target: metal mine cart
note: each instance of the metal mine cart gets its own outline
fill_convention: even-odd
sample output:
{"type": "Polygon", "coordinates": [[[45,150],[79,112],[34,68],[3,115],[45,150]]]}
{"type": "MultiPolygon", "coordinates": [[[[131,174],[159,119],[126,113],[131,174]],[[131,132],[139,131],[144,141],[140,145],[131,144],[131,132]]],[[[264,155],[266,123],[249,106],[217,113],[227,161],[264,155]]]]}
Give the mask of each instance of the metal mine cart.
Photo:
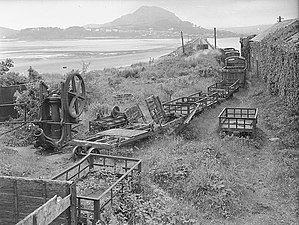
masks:
{"type": "Polygon", "coordinates": [[[246,79],[246,72],[247,66],[245,58],[241,56],[232,56],[225,59],[225,64],[223,68],[221,69],[222,79],[223,81],[227,83],[231,83],[231,84],[238,80],[239,80],[239,85],[242,87],[244,87],[246,79]]]}
{"type": "Polygon", "coordinates": [[[233,83],[230,83],[223,81],[215,83],[208,87],[208,93],[217,93],[219,97],[220,100],[222,101],[232,96],[233,94],[234,93],[238,91],[240,86],[239,84],[239,80],[237,80],[233,83]]]}
{"type": "Polygon", "coordinates": [[[221,132],[230,133],[237,133],[241,134],[243,133],[248,134],[252,134],[254,138],[256,135],[258,112],[258,108],[224,108],[218,117],[219,119],[219,128],[221,132]]]}

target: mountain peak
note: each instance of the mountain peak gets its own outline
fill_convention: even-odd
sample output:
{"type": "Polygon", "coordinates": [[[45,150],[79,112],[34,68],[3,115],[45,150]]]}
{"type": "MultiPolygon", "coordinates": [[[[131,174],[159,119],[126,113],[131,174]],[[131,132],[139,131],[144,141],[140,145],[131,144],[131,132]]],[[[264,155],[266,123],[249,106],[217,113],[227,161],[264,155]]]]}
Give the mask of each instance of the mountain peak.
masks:
{"type": "Polygon", "coordinates": [[[177,23],[182,22],[175,14],[169,11],[159,7],[153,6],[142,6],[134,12],[130,14],[125,15],[109,23],[104,24],[104,26],[109,27],[131,26],[150,26],[160,21],[168,21],[172,23],[177,23]]]}
{"type": "Polygon", "coordinates": [[[143,14],[141,15],[148,14],[152,14],[157,15],[161,17],[171,17],[173,19],[180,20],[174,13],[162,8],[155,6],[141,6],[140,8],[136,10],[133,14],[143,14]]]}

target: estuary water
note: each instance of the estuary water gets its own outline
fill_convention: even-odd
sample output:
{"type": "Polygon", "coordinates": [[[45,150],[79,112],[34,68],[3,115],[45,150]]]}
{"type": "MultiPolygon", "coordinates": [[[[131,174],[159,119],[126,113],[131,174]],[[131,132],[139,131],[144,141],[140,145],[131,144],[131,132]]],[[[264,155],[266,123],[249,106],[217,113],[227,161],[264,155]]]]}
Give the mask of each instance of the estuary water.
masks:
{"type": "MultiPolygon", "coordinates": [[[[216,45],[219,49],[220,48],[232,47],[238,50],[240,50],[241,46],[240,45],[240,41],[239,43],[240,38],[238,37],[232,37],[230,38],[222,38],[216,39],[216,45]]],[[[214,39],[212,38],[208,38],[209,43],[213,45],[214,47],[214,39]]]]}
{"type": "MultiPolygon", "coordinates": [[[[89,70],[103,69],[106,68],[126,66],[140,62],[148,62],[150,58],[157,58],[173,51],[182,44],[180,39],[80,39],[78,40],[62,40],[40,41],[27,41],[5,40],[0,40],[0,59],[1,61],[7,58],[13,59],[15,66],[10,70],[17,72],[26,74],[30,66],[40,73],[57,73],[64,74],[73,69],[82,69],[82,63],[90,63],[89,70]]],[[[217,47],[234,47],[238,46],[239,38],[226,38],[217,40],[217,47]]],[[[210,44],[214,43],[213,39],[209,39],[210,44]]]]}

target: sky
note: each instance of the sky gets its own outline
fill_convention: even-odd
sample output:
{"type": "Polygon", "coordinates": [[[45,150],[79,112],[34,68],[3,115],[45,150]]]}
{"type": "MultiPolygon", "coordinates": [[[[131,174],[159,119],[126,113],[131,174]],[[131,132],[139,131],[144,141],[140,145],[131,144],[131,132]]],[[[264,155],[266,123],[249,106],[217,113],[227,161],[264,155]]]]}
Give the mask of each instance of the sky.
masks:
{"type": "Polygon", "coordinates": [[[235,27],[265,24],[273,24],[277,21],[277,17],[281,16],[286,19],[298,18],[298,0],[0,0],[0,27],[5,27],[19,30],[32,27],[55,27],[66,28],[72,26],[82,26],[88,24],[102,24],[113,20],[123,15],[132,13],[140,7],[145,5],[148,6],[157,6],[173,12],[181,19],[206,28],[219,27],[235,27]]]}

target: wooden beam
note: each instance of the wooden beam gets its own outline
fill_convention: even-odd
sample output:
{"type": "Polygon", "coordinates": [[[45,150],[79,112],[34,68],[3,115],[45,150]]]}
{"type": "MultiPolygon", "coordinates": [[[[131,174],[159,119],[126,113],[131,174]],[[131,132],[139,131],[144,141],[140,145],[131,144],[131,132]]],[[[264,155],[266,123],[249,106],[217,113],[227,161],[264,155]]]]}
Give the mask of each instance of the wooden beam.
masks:
{"type": "Polygon", "coordinates": [[[36,225],[41,224],[45,225],[49,224],[54,220],[63,212],[70,207],[71,203],[71,194],[63,198],[59,197],[56,195],[48,201],[43,205],[30,214],[17,224],[18,225],[36,225]]]}
{"type": "Polygon", "coordinates": [[[97,142],[81,140],[71,140],[69,144],[73,146],[83,146],[92,147],[100,149],[108,149],[108,150],[113,148],[113,146],[109,145],[111,144],[97,142]]]}

